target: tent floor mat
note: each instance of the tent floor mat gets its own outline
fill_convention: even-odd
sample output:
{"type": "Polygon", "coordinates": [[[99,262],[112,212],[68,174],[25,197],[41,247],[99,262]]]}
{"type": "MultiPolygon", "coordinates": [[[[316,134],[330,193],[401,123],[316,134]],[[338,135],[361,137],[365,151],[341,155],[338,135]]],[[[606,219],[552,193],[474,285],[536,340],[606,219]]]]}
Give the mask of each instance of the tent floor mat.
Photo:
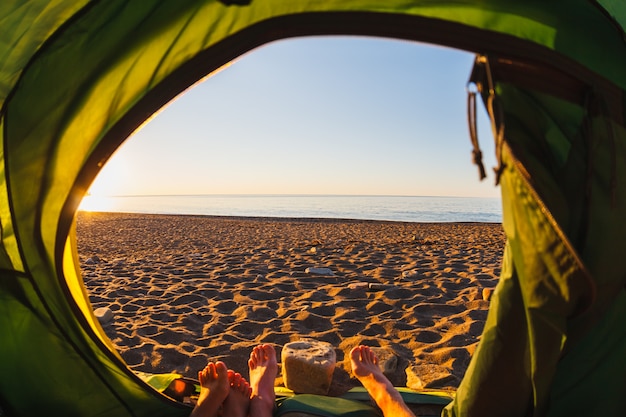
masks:
{"type": "MultiPolygon", "coordinates": [[[[277,388],[277,417],[381,417],[382,413],[370,398],[366,390],[360,386],[352,389],[340,397],[333,397],[309,394],[294,394],[288,390],[277,388]]],[[[404,388],[397,388],[404,400],[417,417],[440,416],[442,409],[453,399],[453,393],[445,391],[427,391],[419,392],[404,388]]]]}
{"type": "MultiPolygon", "coordinates": [[[[277,409],[275,417],[381,417],[382,414],[367,392],[363,387],[355,387],[338,397],[309,394],[297,394],[285,387],[275,387],[277,409]]],[[[431,390],[417,391],[402,387],[396,387],[405,402],[417,417],[441,416],[441,410],[454,398],[454,393],[449,391],[431,390]]],[[[151,383],[156,387],[155,381],[160,383],[160,391],[178,401],[190,403],[189,399],[197,396],[200,391],[199,382],[193,379],[181,377],[175,374],[158,375],[159,379],[152,378],[151,383]]]]}

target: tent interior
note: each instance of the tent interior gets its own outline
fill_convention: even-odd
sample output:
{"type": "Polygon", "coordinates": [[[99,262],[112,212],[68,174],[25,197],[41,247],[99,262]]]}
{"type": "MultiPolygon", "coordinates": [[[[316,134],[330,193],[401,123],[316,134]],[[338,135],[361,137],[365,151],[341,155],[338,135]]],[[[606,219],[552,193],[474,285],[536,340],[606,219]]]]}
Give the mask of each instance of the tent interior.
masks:
{"type": "Polygon", "coordinates": [[[379,36],[440,44],[478,53],[471,79],[476,88],[473,100],[481,98],[490,116],[499,164],[495,174],[501,187],[506,244],[501,275],[481,340],[465,376],[444,415],[621,415],[624,408],[626,331],[619,320],[626,314],[625,267],[620,261],[626,214],[624,102],[626,51],[624,32],[626,9],[615,1],[571,1],[506,3],[496,1],[432,2],[389,1],[382,6],[367,1],[289,2],[274,0],[240,1],[117,1],[6,2],[0,5],[3,27],[0,73],[2,159],[0,202],[1,243],[0,250],[0,355],[0,408],[8,416],[31,416],[50,412],[79,416],[188,416],[190,408],[153,389],[126,366],[95,318],[81,279],[73,223],[80,201],[106,160],[132,132],[179,93],[241,54],[272,40],[304,35],[343,34],[379,36]]]}

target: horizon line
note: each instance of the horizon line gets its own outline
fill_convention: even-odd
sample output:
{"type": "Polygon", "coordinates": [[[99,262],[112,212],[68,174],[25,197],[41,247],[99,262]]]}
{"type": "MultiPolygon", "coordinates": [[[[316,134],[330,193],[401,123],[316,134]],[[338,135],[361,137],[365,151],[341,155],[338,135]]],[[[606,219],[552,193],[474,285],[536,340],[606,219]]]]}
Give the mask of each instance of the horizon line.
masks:
{"type": "MultiPolygon", "coordinates": [[[[336,194],[314,193],[305,193],[301,194],[291,193],[199,193],[197,194],[122,194],[100,195],[95,195],[95,197],[183,197],[389,197],[418,198],[481,198],[498,199],[502,196],[493,197],[477,196],[443,195],[420,195],[398,194],[336,194]]],[[[94,196],[88,193],[83,197],[94,196]]]]}

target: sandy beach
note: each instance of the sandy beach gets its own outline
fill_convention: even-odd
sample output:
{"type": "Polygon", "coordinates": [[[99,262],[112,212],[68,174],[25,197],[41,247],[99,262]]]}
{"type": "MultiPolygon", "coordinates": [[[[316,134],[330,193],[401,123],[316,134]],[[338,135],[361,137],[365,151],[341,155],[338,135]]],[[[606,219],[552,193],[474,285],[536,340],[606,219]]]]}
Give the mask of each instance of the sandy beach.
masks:
{"type": "Polygon", "coordinates": [[[452,223],[410,223],[369,221],[149,215],[79,212],[77,222],[78,249],[85,283],[94,308],[109,307],[115,317],[104,329],[130,368],[151,373],[178,372],[193,379],[209,360],[222,360],[245,376],[250,349],[261,342],[275,345],[279,357],[283,345],[306,337],[331,343],[337,352],[337,363],[330,395],[339,394],[360,383],[351,377],[346,357],[351,348],[361,343],[379,348],[380,355],[389,358],[387,373],[394,385],[415,388],[456,389],[480,338],[487,314],[489,293],[497,284],[505,235],[500,224],[452,223]]]}

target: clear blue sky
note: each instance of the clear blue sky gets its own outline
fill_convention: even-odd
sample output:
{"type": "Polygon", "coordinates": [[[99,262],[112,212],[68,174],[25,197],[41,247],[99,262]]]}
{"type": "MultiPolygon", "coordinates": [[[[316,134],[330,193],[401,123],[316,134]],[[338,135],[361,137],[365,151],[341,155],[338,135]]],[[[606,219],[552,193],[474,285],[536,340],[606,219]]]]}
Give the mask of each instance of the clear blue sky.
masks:
{"type": "MultiPolygon", "coordinates": [[[[480,183],[476,167],[472,164],[466,112],[466,84],[475,56],[470,53],[406,41],[357,37],[316,37],[281,40],[249,52],[218,73],[185,92],[124,143],[101,172],[92,187],[92,194],[126,195],[175,194],[341,194],[499,197],[492,175],[480,183]]],[[[481,105],[480,137],[488,175],[494,165],[493,141],[488,122],[481,105]]]]}

